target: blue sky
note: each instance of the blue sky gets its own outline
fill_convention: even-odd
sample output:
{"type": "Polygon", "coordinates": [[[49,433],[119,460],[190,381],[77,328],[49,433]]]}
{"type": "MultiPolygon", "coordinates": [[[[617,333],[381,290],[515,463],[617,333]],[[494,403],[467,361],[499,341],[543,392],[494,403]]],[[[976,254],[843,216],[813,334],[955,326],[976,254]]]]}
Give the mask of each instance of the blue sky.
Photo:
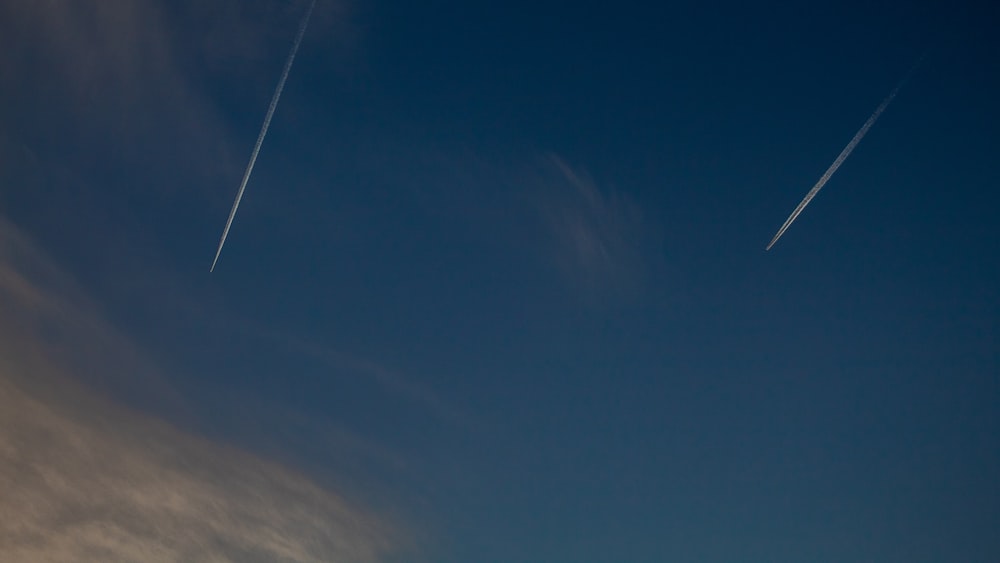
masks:
{"type": "Polygon", "coordinates": [[[997,325],[1000,311],[994,165],[999,147],[997,10],[987,3],[841,2],[819,4],[319,1],[215,273],[208,267],[306,1],[85,3],[58,0],[0,7],[0,271],[1,389],[0,479],[19,494],[0,499],[0,535],[0,551],[55,560],[71,552],[100,560],[197,558],[311,561],[995,561],[1000,554],[1000,435],[997,325]],[[853,154],[770,252],[763,249],[790,212],[912,64],[926,52],[919,67],[853,154]]]}

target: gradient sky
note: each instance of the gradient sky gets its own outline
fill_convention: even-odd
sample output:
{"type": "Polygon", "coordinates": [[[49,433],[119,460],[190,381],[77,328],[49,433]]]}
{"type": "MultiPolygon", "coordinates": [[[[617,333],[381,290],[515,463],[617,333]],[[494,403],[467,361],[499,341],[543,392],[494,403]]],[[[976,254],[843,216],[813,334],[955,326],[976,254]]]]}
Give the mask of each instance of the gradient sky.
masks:
{"type": "Polygon", "coordinates": [[[298,0],[50,1],[0,3],[0,440],[0,501],[0,553],[41,561],[221,560],[507,562],[992,562],[1000,560],[1000,235],[996,167],[1000,146],[1000,13],[994,3],[940,2],[506,2],[319,0],[215,274],[207,269],[306,2],[298,0]],[[912,63],[927,50],[923,63],[844,165],[769,253],[763,246],[912,63]]]}

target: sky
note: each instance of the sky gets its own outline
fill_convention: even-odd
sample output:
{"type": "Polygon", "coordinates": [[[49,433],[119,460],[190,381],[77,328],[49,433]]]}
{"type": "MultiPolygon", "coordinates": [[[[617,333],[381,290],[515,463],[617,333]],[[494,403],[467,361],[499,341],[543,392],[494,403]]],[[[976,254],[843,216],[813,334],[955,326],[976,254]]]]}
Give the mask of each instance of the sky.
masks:
{"type": "Polygon", "coordinates": [[[635,2],[318,0],[217,267],[208,269],[307,2],[302,0],[42,1],[0,4],[0,443],[0,556],[31,561],[660,562],[1000,561],[1000,234],[995,166],[1000,148],[1000,10],[991,2],[635,2]],[[763,250],[788,215],[917,60],[920,64],[849,158],[770,251],[763,250]]]}

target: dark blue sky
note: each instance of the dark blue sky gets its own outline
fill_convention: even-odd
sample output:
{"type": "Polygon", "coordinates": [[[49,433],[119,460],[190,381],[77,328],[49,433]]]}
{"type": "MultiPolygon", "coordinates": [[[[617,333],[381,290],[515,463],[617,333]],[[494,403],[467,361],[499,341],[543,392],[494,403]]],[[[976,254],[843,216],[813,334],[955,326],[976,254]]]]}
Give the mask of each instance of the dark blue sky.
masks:
{"type": "Polygon", "coordinates": [[[118,403],[197,435],[283,465],[393,521],[401,533],[398,560],[594,562],[997,561],[1000,557],[1000,346],[1000,244],[995,167],[1000,146],[998,10],[988,3],[901,2],[745,3],[358,1],[348,4],[319,0],[215,274],[207,268],[306,2],[221,2],[86,6],[58,1],[48,8],[4,7],[0,35],[0,214],[35,243],[155,369],[157,382],[106,366],[79,370],[78,379],[118,403]],[[763,246],[884,97],[924,51],[924,61],[846,163],[769,253],[763,246]]]}

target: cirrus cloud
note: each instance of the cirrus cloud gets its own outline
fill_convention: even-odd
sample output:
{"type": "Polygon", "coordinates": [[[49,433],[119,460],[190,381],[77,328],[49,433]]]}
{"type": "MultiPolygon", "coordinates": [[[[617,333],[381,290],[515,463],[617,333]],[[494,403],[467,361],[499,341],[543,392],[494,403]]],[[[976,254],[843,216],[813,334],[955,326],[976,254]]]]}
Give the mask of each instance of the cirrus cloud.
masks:
{"type": "Polygon", "coordinates": [[[117,378],[138,380],[158,393],[169,393],[169,386],[158,379],[129,340],[100,317],[99,309],[17,228],[0,218],[0,491],[0,553],[11,560],[52,562],[73,561],[379,561],[399,547],[401,535],[395,525],[342,494],[326,489],[296,471],[247,452],[184,432],[154,417],[125,407],[94,391],[77,371],[114,370],[117,378]]]}

